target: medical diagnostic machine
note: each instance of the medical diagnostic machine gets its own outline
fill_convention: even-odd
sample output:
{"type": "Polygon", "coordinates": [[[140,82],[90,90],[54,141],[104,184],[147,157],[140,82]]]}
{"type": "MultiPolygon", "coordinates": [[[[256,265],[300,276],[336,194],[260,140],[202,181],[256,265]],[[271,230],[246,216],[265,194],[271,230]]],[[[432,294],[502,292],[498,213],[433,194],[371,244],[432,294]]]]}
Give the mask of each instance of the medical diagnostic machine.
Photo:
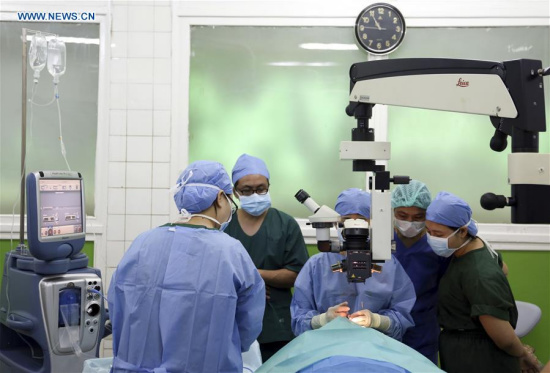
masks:
{"type": "Polygon", "coordinates": [[[28,174],[26,181],[27,203],[27,232],[28,250],[19,248],[6,254],[0,300],[0,372],[81,372],[84,360],[98,356],[100,342],[104,335],[105,311],[102,297],[103,287],[100,270],[88,267],[88,257],[81,252],[85,238],[86,219],[82,176],[77,171],[41,171],[28,174]]]}
{"type": "Polygon", "coordinates": [[[500,62],[454,59],[414,58],[381,60],[356,63],[350,67],[350,94],[346,114],[356,119],[357,127],[352,129],[352,141],[342,141],[340,148],[340,159],[353,160],[353,171],[370,172],[369,187],[372,199],[370,227],[366,222],[360,228],[357,222],[344,223],[343,238],[349,237],[354,244],[342,245],[329,239],[329,228],[340,223],[340,216],[329,207],[316,205],[304,191],[297,192],[296,198],[314,213],[309,219],[317,234],[318,247],[320,251],[345,251],[349,254],[345,266],[333,266],[333,270],[348,271],[348,282],[362,282],[376,270],[376,263],[390,259],[393,236],[390,189],[390,184],[409,183],[409,177],[391,176],[384,166],[375,162],[389,160],[391,151],[390,142],[375,142],[374,129],[369,127],[374,105],[381,104],[485,115],[489,116],[495,132],[489,143],[492,150],[500,152],[507,148],[509,136],[511,140],[511,152],[508,156],[508,179],[500,181],[512,185],[509,197],[488,192],[481,196],[480,202],[482,207],[489,210],[509,206],[511,210],[511,222],[518,224],[550,224],[550,154],[539,154],[539,133],[546,131],[543,77],[550,74],[550,68],[543,68],[541,61],[522,59],[500,62]]]}

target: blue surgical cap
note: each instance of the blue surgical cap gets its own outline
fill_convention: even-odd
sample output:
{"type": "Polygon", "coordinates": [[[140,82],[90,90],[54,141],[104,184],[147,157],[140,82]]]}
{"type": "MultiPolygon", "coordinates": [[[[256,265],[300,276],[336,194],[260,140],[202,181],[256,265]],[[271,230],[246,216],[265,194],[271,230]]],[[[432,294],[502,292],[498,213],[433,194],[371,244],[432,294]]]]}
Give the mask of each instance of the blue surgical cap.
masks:
{"type": "Polygon", "coordinates": [[[440,192],[428,207],[426,213],[426,220],[430,221],[450,227],[456,228],[466,226],[468,227],[468,231],[472,236],[476,236],[478,231],[476,223],[472,218],[472,211],[469,205],[462,199],[448,192],[440,192]]]}
{"type": "Polygon", "coordinates": [[[246,154],[242,154],[237,160],[233,168],[232,173],[232,178],[233,184],[237,184],[238,180],[245,176],[250,175],[257,174],[265,176],[269,180],[270,176],[266,165],[264,161],[259,158],[246,154]]]}
{"type": "Polygon", "coordinates": [[[196,161],[188,166],[178,177],[177,185],[178,189],[174,195],[174,200],[179,211],[184,209],[191,213],[197,213],[205,210],[211,206],[220,190],[224,191],[227,195],[232,194],[232,187],[230,178],[222,164],[211,161],[196,161]],[[211,186],[197,185],[191,184],[206,184],[211,186]]]}
{"type": "Polygon", "coordinates": [[[396,186],[391,195],[391,200],[392,208],[405,207],[417,207],[426,210],[431,202],[431,194],[426,185],[418,180],[411,180],[409,184],[401,184],[396,186]]]}
{"type": "Polygon", "coordinates": [[[347,189],[340,193],[337,199],[335,207],[336,212],[341,215],[360,214],[366,218],[370,218],[371,201],[371,197],[370,193],[357,188],[351,188],[347,189]]]}

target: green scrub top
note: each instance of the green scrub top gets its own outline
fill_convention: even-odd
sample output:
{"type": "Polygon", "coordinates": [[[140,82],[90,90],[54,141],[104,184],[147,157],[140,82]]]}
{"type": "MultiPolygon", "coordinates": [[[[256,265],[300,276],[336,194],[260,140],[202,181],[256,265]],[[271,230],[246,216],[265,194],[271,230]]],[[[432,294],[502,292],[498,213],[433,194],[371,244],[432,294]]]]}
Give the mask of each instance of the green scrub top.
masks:
{"type": "MultiPolygon", "coordinates": [[[[270,208],[267,213],[263,222],[256,234],[249,237],[242,229],[238,220],[238,215],[235,213],[225,232],[241,242],[249,254],[257,269],[271,270],[286,269],[298,273],[309,257],[305,243],[299,226],[295,219],[289,215],[274,208],[270,208]]],[[[291,341],[294,337],[291,328],[290,304],[292,297],[291,288],[278,288],[270,287],[270,299],[266,301],[262,332],[258,338],[258,343],[267,343],[281,341],[291,341]]]]}
{"type": "Polygon", "coordinates": [[[502,264],[500,254],[498,258],[493,257],[485,245],[484,247],[467,253],[460,257],[453,257],[447,270],[442,278],[439,286],[438,319],[443,331],[440,337],[440,357],[442,369],[449,373],[458,372],[519,372],[519,360],[498,348],[486,333],[479,320],[479,316],[488,315],[507,321],[515,328],[517,321],[518,313],[510,286],[501,268],[502,264]]]}

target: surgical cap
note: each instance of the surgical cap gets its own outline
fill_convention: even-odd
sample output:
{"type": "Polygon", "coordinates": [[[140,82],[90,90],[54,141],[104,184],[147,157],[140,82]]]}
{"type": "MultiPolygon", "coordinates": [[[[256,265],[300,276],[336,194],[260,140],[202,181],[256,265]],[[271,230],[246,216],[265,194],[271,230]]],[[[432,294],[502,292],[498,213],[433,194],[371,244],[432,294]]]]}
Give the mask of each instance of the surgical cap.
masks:
{"type": "Polygon", "coordinates": [[[238,181],[238,180],[245,176],[250,175],[257,174],[265,176],[269,180],[270,176],[266,165],[264,161],[259,158],[246,154],[242,154],[237,160],[233,168],[232,173],[232,180],[235,185],[238,181]]]}
{"type": "Polygon", "coordinates": [[[335,207],[336,212],[341,215],[360,214],[366,218],[370,218],[371,201],[371,197],[370,193],[357,188],[351,188],[347,189],[340,193],[337,199],[335,207]]]}
{"type": "Polygon", "coordinates": [[[210,161],[196,161],[188,166],[179,176],[176,187],[178,188],[174,195],[174,200],[179,211],[184,209],[191,213],[197,213],[205,210],[211,206],[220,190],[224,191],[227,195],[232,194],[232,187],[230,178],[221,163],[210,161]],[[211,185],[211,187],[203,185],[191,185],[193,184],[204,184],[211,185]]]}
{"type": "Polygon", "coordinates": [[[391,200],[392,208],[405,207],[416,207],[426,210],[430,204],[431,200],[431,194],[426,185],[418,180],[411,180],[409,184],[401,184],[396,186],[391,195],[391,200]]]}
{"type": "Polygon", "coordinates": [[[468,227],[468,231],[472,236],[476,236],[478,231],[477,224],[472,218],[472,211],[469,205],[462,199],[448,192],[440,192],[427,209],[426,214],[426,220],[430,221],[450,227],[456,228],[466,226],[468,227]]]}

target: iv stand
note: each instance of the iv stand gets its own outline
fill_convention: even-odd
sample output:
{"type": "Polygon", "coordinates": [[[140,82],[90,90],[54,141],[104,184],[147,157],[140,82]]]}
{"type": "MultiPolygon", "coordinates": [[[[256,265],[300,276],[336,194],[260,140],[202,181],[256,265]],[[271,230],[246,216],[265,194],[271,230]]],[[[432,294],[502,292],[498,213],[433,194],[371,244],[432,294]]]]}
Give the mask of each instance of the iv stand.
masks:
{"type": "Polygon", "coordinates": [[[55,34],[33,30],[25,28],[22,28],[22,104],[22,114],[21,131],[22,135],[21,140],[21,174],[20,197],[20,231],[19,244],[17,247],[18,250],[22,250],[26,248],[24,241],[25,204],[26,165],[26,128],[27,120],[26,116],[27,108],[27,62],[28,58],[27,51],[27,33],[32,34],[38,33],[43,35],[58,36],[55,34]]]}
{"type": "Polygon", "coordinates": [[[25,184],[26,178],[25,174],[26,150],[26,113],[27,105],[26,106],[27,97],[27,28],[22,28],[22,44],[23,48],[22,53],[22,115],[21,130],[22,134],[21,143],[21,174],[20,197],[20,241],[17,249],[25,249],[24,238],[24,229],[25,207],[25,184]]]}

